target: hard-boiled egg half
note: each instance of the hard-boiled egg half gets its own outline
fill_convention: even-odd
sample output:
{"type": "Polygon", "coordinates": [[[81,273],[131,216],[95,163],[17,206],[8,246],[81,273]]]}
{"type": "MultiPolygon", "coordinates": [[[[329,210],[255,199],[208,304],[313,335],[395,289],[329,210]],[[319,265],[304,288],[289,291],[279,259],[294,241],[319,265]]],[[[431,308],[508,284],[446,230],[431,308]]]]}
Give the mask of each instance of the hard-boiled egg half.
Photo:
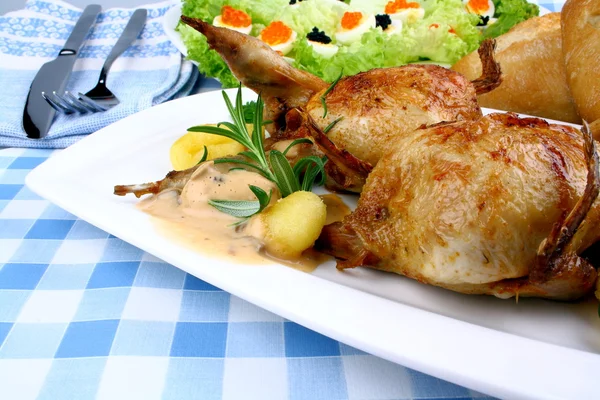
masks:
{"type": "Polygon", "coordinates": [[[425,13],[424,9],[416,2],[407,2],[407,0],[397,0],[388,2],[385,8],[385,13],[389,15],[392,20],[401,20],[405,24],[412,24],[423,18],[425,13]]]}
{"type": "Polygon", "coordinates": [[[222,27],[234,30],[249,35],[252,29],[252,20],[250,16],[243,11],[234,8],[230,6],[224,6],[221,10],[221,15],[215,17],[213,21],[213,25],[218,27],[222,27]]]}
{"type": "Polygon", "coordinates": [[[380,27],[388,35],[401,33],[403,24],[401,20],[392,20],[388,14],[380,14],[375,16],[376,20],[376,27],[380,27]]]}
{"type": "Polygon", "coordinates": [[[492,0],[463,0],[466,10],[471,13],[480,15],[480,16],[489,18],[490,19],[494,17],[495,12],[495,8],[494,4],[492,0]]]}
{"type": "Polygon", "coordinates": [[[340,22],[340,25],[335,35],[337,41],[343,44],[348,45],[361,39],[362,35],[372,28],[376,28],[376,21],[374,15],[367,15],[360,12],[345,12],[340,22]]]}
{"type": "Polygon", "coordinates": [[[293,44],[297,37],[297,33],[281,21],[274,21],[261,31],[258,38],[270,46],[273,50],[278,52],[283,55],[288,53],[293,49],[293,44]]]}
{"type": "Polygon", "coordinates": [[[326,58],[330,58],[336,54],[339,49],[336,45],[332,44],[332,39],[326,35],[324,31],[319,31],[318,27],[314,27],[311,32],[307,33],[307,42],[313,49],[316,53],[326,58]]]}

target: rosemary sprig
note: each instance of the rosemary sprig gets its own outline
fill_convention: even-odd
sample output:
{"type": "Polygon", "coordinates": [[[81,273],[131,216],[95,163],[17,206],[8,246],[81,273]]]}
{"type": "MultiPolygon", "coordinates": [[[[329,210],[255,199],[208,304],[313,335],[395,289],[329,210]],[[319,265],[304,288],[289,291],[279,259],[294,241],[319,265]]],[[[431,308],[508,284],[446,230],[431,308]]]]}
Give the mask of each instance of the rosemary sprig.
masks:
{"type": "Polygon", "coordinates": [[[333,89],[337,84],[342,77],[343,73],[343,69],[339,75],[324,93],[320,96],[320,100],[324,110],[324,113],[322,118],[325,118],[328,112],[327,107],[326,101],[326,97],[333,89]]]}
{"type": "MultiPolygon", "coordinates": [[[[223,158],[214,160],[214,164],[225,163],[239,164],[247,169],[251,169],[276,184],[283,198],[297,191],[304,190],[311,190],[315,183],[323,185],[325,178],[325,163],[328,159],[314,156],[305,157],[300,159],[293,168],[285,156],[292,147],[302,143],[313,143],[308,139],[304,138],[294,140],[283,152],[276,150],[270,150],[267,155],[264,149],[262,134],[263,120],[263,108],[264,104],[260,95],[254,104],[252,114],[244,110],[240,85],[236,97],[234,105],[224,91],[223,97],[233,122],[222,122],[215,126],[195,126],[188,129],[193,132],[203,132],[227,137],[243,145],[248,149],[240,153],[244,158],[223,158]],[[246,126],[248,115],[252,115],[253,130],[251,135],[246,126]]],[[[254,201],[236,201],[221,199],[209,200],[210,205],[225,213],[245,220],[253,215],[262,211],[271,201],[271,193],[267,194],[263,189],[255,186],[248,185],[258,200],[254,201]]]]}

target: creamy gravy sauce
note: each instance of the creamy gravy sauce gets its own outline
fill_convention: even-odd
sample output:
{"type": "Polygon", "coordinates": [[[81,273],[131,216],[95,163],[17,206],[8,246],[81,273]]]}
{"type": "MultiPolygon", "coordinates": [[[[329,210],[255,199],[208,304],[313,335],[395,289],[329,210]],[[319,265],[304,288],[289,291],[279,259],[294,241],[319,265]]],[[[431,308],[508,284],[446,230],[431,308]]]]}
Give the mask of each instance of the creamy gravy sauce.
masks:
{"type": "MultiPolygon", "coordinates": [[[[237,227],[233,226],[239,219],[219,211],[207,203],[209,199],[246,200],[255,200],[255,196],[247,186],[251,184],[260,187],[267,192],[273,190],[272,201],[277,201],[279,195],[275,184],[256,173],[243,170],[236,170],[228,172],[229,166],[207,163],[194,173],[180,195],[177,191],[166,191],[138,202],[138,208],[156,217],[155,225],[164,234],[189,248],[217,257],[230,259],[238,263],[251,264],[265,264],[272,260],[306,272],[312,271],[330,257],[309,249],[298,260],[283,260],[274,257],[264,251],[262,243],[264,228],[258,218],[252,218],[249,223],[237,227]]],[[[351,211],[339,197],[333,194],[320,196],[327,206],[327,224],[340,220],[351,211]]]]}

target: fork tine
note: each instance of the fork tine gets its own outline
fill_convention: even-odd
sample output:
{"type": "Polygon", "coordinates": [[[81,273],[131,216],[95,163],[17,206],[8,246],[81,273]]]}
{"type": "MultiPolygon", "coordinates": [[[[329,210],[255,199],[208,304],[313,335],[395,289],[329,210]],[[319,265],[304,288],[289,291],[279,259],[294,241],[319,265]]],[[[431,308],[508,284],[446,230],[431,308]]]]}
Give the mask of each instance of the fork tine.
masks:
{"type": "Polygon", "coordinates": [[[64,100],[78,110],[78,112],[84,114],[90,112],[95,112],[96,110],[89,107],[84,103],[82,102],[71,93],[67,91],[66,90],[62,98],[64,100]]]}
{"type": "Polygon", "coordinates": [[[45,99],[48,104],[58,112],[63,113],[67,111],[62,107],[60,106],[51,99],[49,95],[48,96],[45,92],[41,92],[42,97],[45,99]]]}
{"type": "Polygon", "coordinates": [[[60,95],[54,91],[52,94],[53,96],[53,100],[57,103],[64,108],[70,110],[72,114],[73,113],[81,113],[85,112],[85,110],[70,102],[64,97],[60,95]]]}
{"type": "Polygon", "coordinates": [[[63,104],[55,93],[53,94],[48,94],[42,91],[42,95],[45,100],[57,111],[61,113],[67,114],[71,114],[75,112],[72,108],[68,106],[63,104]]]}
{"type": "Polygon", "coordinates": [[[106,107],[97,102],[93,100],[89,97],[84,94],[80,93],[78,93],[80,101],[90,107],[94,107],[97,111],[106,111],[111,107],[106,107]]]}

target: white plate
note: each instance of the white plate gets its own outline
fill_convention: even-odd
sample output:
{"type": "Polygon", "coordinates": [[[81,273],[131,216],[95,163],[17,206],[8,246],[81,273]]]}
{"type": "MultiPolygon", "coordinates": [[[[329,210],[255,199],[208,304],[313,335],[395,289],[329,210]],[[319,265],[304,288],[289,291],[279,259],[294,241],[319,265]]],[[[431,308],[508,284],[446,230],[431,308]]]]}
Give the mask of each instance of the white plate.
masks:
{"type": "MultiPolygon", "coordinates": [[[[175,5],[165,13],[164,17],[163,15],[162,25],[167,37],[180,52],[185,56],[187,56],[187,49],[182,39],[180,34],[175,30],[177,26],[180,19],[181,15],[182,4],[180,3],[175,5]]],[[[545,7],[539,6],[540,12],[540,16],[547,14],[552,12],[545,7]]],[[[198,61],[191,60],[194,64],[198,65],[198,61]]]]}
{"type": "MultiPolygon", "coordinates": [[[[112,194],[114,185],[144,182],[161,179],[170,168],[168,152],[173,141],[194,124],[220,122],[228,117],[220,92],[216,91],[168,102],[133,115],[101,130],[49,159],[27,176],[26,183],[31,189],[64,209],[114,235],[220,288],[268,310],[354,347],[423,372],[482,392],[501,397],[573,399],[598,398],[598,372],[600,368],[600,325],[595,302],[569,304],[532,299],[502,300],[491,297],[462,295],[394,275],[359,268],[339,273],[331,261],[309,274],[276,264],[260,265],[240,265],[206,256],[165,238],[157,231],[148,215],[136,209],[134,196],[118,197],[112,194]]],[[[244,90],[245,101],[254,98],[254,93],[244,90]]]]}
{"type": "MultiPolygon", "coordinates": [[[[185,56],[187,56],[187,49],[182,39],[180,34],[175,30],[177,26],[180,19],[181,15],[182,4],[180,3],[175,5],[167,11],[163,17],[162,21],[162,25],[167,37],[180,52],[185,56]]],[[[198,63],[192,60],[193,63],[197,65],[198,63]]]]}

